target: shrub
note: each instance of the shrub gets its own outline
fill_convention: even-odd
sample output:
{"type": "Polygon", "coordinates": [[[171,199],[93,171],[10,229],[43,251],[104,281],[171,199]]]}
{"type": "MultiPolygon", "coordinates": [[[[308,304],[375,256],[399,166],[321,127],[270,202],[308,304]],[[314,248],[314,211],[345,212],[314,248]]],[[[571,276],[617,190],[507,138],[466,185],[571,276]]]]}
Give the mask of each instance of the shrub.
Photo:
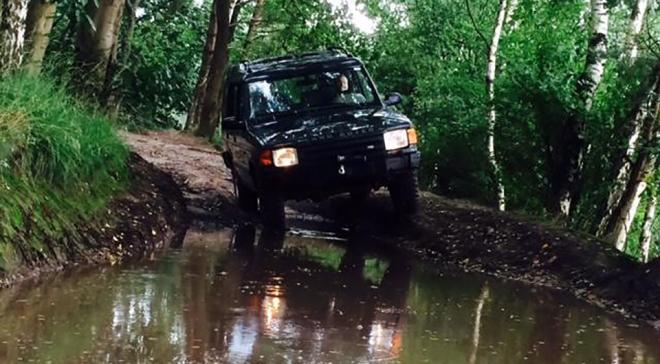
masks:
{"type": "Polygon", "coordinates": [[[68,241],[76,244],[75,227],[89,218],[125,187],[128,178],[127,165],[128,150],[121,141],[110,124],[102,114],[83,105],[75,100],[61,87],[48,80],[18,75],[0,80],[0,269],[5,270],[11,269],[21,262],[28,262],[67,253],[72,248],[54,244],[66,235],[68,241]]]}

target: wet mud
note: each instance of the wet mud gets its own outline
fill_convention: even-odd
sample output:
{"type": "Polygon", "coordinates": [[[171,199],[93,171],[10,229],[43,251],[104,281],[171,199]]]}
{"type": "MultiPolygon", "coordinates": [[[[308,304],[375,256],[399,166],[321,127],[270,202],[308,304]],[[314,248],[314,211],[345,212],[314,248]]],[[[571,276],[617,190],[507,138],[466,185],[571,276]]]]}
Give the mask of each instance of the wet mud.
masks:
{"type": "Polygon", "coordinates": [[[15,287],[0,293],[0,362],[101,363],[141,362],[232,363],[555,363],[660,363],[660,354],[655,330],[607,314],[560,292],[491,278],[483,275],[443,271],[429,265],[417,263],[375,241],[347,240],[317,231],[312,238],[303,229],[286,235],[263,232],[248,224],[234,230],[189,230],[182,248],[144,262],[68,272],[42,283],[15,287]]]}
{"type": "MultiPolygon", "coordinates": [[[[660,262],[644,266],[590,236],[575,234],[522,217],[503,213],[462,201],[451,200],[426,192],[422,193],[422,213],[412,218],[401,218],[394,213],[386,191],[373,194],[365,204],[356,206],[345,196],[339,196],[319,204],[308,202],[294,202],[287,204],[287,224],[294,229],[325,231],[335,235],[348,233],[358,239],[376,241],[383,245],[397,249],[402,254],[424,260],[445,269],[455,269],[460,272],[476,272],[503,279],[513,280],[564,291],[590,303],[625,316],[637,319],[660,329],[660,262]]],[[[238,226],[246,222],[257,223],[258,217],[241,212],[233,202],[233,188],[229,171],[225,168],[220,153],[205,141],[174,132],[152,132],[144,135],[126,134],[125,138],[139,154],[173,176],[184,192],[194,227],[204,230],[238,226]]]]}

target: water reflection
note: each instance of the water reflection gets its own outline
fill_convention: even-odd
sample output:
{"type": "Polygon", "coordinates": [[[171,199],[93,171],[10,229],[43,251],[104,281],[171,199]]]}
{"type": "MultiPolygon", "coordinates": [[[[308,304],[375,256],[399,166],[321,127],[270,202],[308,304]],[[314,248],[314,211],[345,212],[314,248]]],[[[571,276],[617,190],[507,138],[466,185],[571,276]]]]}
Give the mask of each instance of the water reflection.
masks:
{"type": "Polygon", "coordinates": [[[341,245],[259,231],[247,226],[234,232],[190,233],[183,250],[140,265],[79,272],[34,285],[0,293],[0,362],[105,363],[130,362],[188,362],[276,363],[349,362],[510,363],[515,362],[548,363],[604,362],[609,363],[659,363],[658,332],[629,326],[555,293],[492,281],[469,275],[444,275],[413,268],[400,256],[376,253],[368,245],[353,241],[341,245]]]}

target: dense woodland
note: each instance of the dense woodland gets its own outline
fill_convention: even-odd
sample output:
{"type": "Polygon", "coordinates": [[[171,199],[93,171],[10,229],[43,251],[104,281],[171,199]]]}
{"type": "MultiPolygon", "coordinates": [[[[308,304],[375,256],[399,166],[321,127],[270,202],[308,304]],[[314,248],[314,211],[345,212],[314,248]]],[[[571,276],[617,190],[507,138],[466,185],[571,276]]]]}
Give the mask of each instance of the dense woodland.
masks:
{"type": "MultiPolygon", "coordinates": [[[[660,4],[655,0],[461,0],[357,0],[358,7],[374,21],[373,32],[357,28],[348,2],[317,0],[52,0],[2,0],[0,47],[0,175],[5,186],[62,186],[53,196],[80,189],[100,200],[121,186],[123,167],[102,161],[125,158],[126,153],[101,125],[91,132],[77,125],[78,137],[93,138],[95,134],[112,139],[112,150],[93,141],[71,150],[57,150],[72,135],[53,133],[72,121],[65,116],[74,109],[133,128],[180,128],[217,141],[224,73],[231,62],[340,46],[363,59],[382,93],[397,91],[406,97],[402,108],[416,123],[422,140],[423,158],[422,177],[428,189],[448,196],[472,200],[498,208],[536,216],[594,235],[645,262],[660,255],[660,224],[655,216],[659,190],[660,105],[660,4]],[[21,118],[40,120],[41,127],[22,127],[21,118]],[[30,158],[15,158],[22,148],[31,150],[30,158]],[[92,187],[113,182],[109,193],[92,187]],[[62,165],[84,164],[86,173],[62,165]],[[15,176],[27,176],[20,184],[15,176]]],[[[19,230],[26,224],[19,216],[9,223],[4,221],[35,203],[54,208],[53,199],[32,198],[30,204],[12,199],[0,193],[0,216],[6,232],[19,230]]]]}

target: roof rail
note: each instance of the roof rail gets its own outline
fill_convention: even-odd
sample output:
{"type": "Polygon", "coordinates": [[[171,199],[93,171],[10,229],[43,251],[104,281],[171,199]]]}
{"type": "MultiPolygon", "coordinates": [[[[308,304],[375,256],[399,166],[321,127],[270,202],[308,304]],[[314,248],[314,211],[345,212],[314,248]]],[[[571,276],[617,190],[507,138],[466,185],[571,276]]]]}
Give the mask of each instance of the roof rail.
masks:
{"type": "Polygon", "coordinates": [[[332,46],[324,50],[319,50],[305,53],[284,55],[277,57],[256,59],[252,61],[246,60],[241,60],[238,64],[239,70],[248,72],[249,73],[254,70],[253,66],[257,66],[269,63],[291,60],[297,60],[295,59],[303,60],[309,57],[313,57],[325,54],[335,56],[343,56],[354,57],[342,47],[332,46]]]}

